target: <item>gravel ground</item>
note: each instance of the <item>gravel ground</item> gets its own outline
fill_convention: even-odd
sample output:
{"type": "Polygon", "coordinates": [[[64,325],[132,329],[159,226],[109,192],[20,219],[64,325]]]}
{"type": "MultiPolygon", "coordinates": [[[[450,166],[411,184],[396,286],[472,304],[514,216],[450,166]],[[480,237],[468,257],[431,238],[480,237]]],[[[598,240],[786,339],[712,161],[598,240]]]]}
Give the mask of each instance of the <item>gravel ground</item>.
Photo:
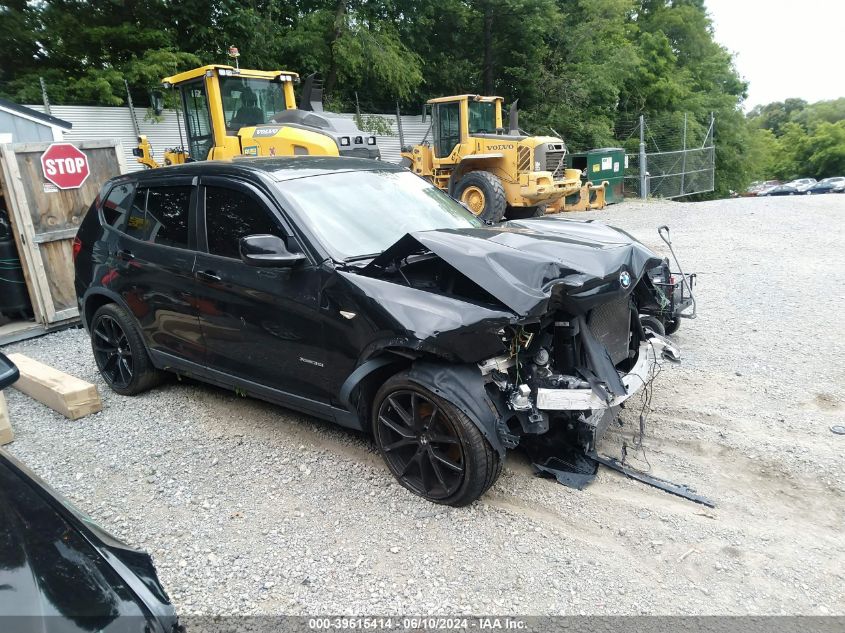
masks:
{"type": "MultiPolygon", "coordinates": [[[[713,511],[602,469],[594,484],[579,492],[534,476],[524,455],[512,453],[500,480],[487,495],[467,509],[447,509],[427,503],[396,485],[367,438],[312,418],[191,381],[174,381],[141,397],[127,398],[111,393],[98,376],[84,331],[72,330],[8,346],[99,385],[104,412],[72,423],[12,389],[7,394],[17,440],[8,448],[110,532],[153,555],[162,580],[181,614],[399,614],[403,613],[596,614],[845,614],[845,502],[845,437],[831,434],[830,425],[845,423],[845,278],[842,261],[845,226],[845,196],[733,200],[705,203],[632,203],[578,216],[612,221],[663,253],[655,227],[668,223],[685,268],[699,273],[699,319],[685,322],[676,336],[685,356],[682,365],[665,369],[655,388],[644,451],[634,456],[642,468],[692,486],[718,503],[713,511]]],[[[607,438],[605,451],[618,454],[620,434],[607,438]]],[[[636,415],[627,413],[626,428],[633,429],[636,415]]]]}

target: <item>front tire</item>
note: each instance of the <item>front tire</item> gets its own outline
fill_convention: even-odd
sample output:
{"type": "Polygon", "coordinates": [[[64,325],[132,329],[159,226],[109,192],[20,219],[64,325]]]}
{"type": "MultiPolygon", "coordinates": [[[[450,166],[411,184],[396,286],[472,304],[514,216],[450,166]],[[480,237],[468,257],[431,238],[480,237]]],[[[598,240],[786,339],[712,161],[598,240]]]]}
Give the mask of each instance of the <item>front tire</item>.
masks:
{"type": "Polygon", "coordinates": [[[492,486],[501,471],[501,463],[499,457],[472,421],[454,405],[421,386],[409,380],[406,371],[391,378],[380,388],[374,399],[372,429],[379,452],[393,475],[403,487],[432,502],[458,507],[470,504],[492,486]]]}
{"type": "Polygon", "coordinates": [[[464,176],[457,184],[454,191],[454,197],[465,205],[471,213],[483,220],[494,223],[500,222],[504,216],[507,205],[504,188],[499,178],[489,172],[481,171],[473,171],[464,176]]]}
{"type": "Polygon", "coordinates": [[[115,304],[106,304],[97,310],[91,322],[91,340],[94,357],[101,375],[110,388],[118,394],[132,396],[147,390],[159,383],[161,378],[160,372],[154,368],[139,333],[130,316],[123,308],[115,304]]]}

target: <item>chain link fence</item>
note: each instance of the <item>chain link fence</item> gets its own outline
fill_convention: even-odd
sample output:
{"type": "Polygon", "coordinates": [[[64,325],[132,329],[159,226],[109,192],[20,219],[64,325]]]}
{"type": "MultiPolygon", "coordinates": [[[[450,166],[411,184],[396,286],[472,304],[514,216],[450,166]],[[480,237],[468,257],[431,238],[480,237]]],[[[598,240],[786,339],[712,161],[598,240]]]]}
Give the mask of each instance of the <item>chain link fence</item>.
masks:
{"type": "Polygon", "coordinates": [[[644,198],[649,197],[676,198],[714,190],[715,154],[715,119],[712,115],[708,121],[702,122],[696,121],[684,113],[665,116],[657,120],[647,120],[645,116],[617,127],[617,136],[627,149],[624,188],[626,195],[644,198]]]}

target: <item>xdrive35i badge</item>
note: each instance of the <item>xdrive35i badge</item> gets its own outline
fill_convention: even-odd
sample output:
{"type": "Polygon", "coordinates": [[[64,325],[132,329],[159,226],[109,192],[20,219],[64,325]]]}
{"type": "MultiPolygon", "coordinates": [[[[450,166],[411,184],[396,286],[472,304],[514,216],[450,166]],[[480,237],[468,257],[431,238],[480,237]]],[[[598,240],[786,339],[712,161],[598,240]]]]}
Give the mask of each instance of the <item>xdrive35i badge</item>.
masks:
{"type": "Polygon", "coordinates": [[[620,273],[619,280],[622,287],[626,289],[631,285],[631,276],[628,271],[624,271],[620,273]]]}

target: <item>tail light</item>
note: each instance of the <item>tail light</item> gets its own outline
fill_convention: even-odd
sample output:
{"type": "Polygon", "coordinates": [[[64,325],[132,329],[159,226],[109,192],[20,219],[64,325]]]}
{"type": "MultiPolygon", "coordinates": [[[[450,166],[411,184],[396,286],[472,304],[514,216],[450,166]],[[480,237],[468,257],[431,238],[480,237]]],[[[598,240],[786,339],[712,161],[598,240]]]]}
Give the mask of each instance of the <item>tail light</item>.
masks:
{"type": "Polygon", "coordinates": [[[82,243],[78,236],[73,238],[72,247],[72,258],[74,262],[75,262],[78,255],[82,248],[82,243]]]}

